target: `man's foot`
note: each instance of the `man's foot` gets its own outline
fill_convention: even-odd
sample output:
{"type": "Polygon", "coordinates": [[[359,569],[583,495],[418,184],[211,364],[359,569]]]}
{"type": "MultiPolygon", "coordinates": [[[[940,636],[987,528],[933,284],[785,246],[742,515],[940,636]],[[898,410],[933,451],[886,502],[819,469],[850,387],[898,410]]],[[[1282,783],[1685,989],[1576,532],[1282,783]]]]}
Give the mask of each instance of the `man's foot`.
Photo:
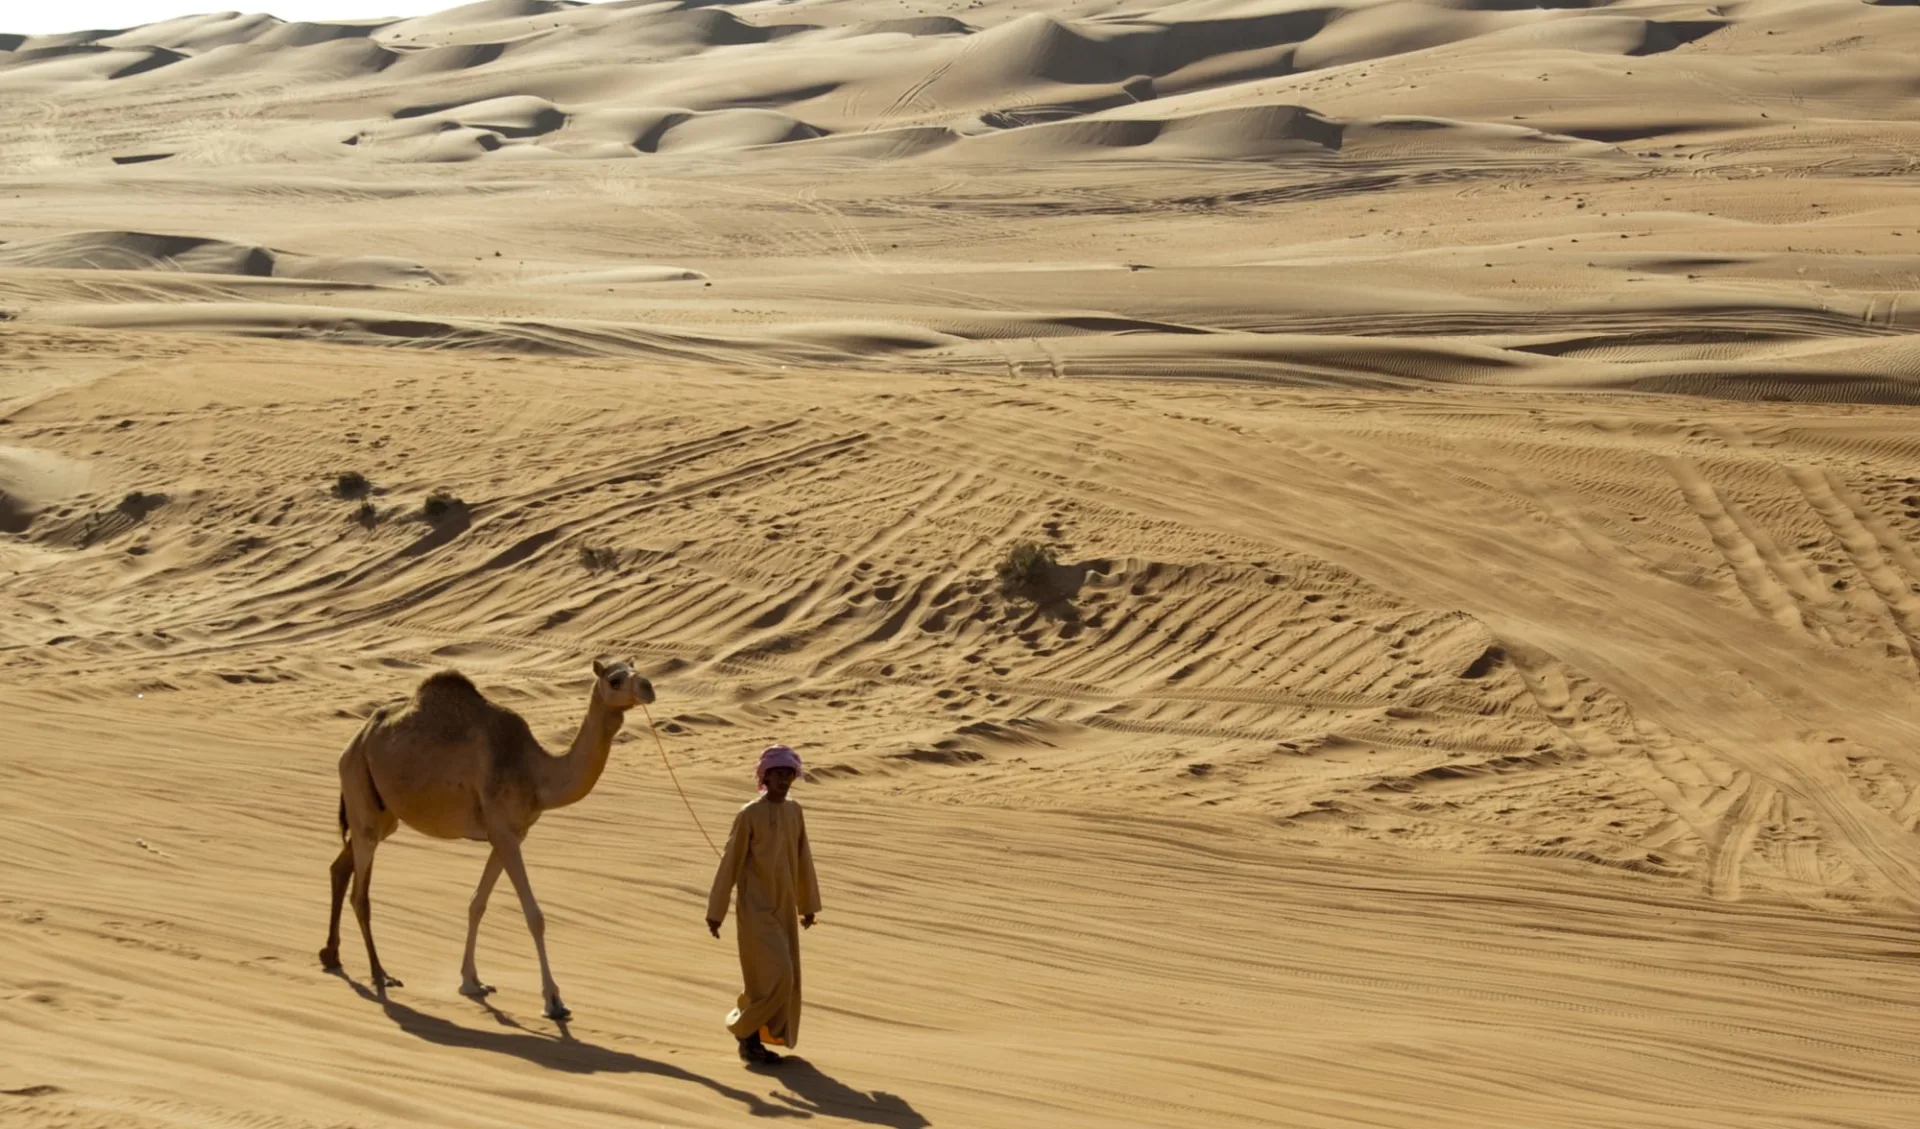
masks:
{"type": "Polygon", "coordinates": [[[779,1064],[783,1057],[767,1048],[757,1034],[739,1040],[739,1052],[741,1059],[751,1065],[769,1066],[779,1064]]]}

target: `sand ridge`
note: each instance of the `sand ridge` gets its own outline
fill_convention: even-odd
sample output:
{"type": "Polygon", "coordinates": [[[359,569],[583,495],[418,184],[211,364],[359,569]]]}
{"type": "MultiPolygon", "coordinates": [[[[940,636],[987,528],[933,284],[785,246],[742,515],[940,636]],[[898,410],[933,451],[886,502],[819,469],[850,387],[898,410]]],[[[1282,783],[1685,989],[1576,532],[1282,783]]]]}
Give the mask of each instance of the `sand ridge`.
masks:
{"type": "Polygon", "coordinates": [[[1916,1098],[1911,923],[1920,887],[1920,457],[1910,20],[1898,5],[1177,2],[681,4],[491,0],[416,19],[302,24],[235,12],[0,44],[0,779],[0,1120],[25,1126],[650,1124],[721,1127],[757,1118],[880,1125],[1899,1127],[1916,1098]],[[478,849],[400,833],[383,850],[373,898],[383,957],[407,987],[374,999],[349,921],[344,981],[318,969],[341,749],[370,712],[451,664],[562,747],[578,722],[594,656],[634,656],[659,690],[660,737],[709,830],[746,796],[750,757],[771,740],[795,744],[828,908],[807,938],[807,1062],[778,1077],[741,1071],[720,1029],[736,966],[699,921],[712,859],[634,715],[595,794],[542,820],[526,848],[572,1026],[541,1020],[537,970],[511,896],[497,895],[480,940],[490,1007],[454,992],[478,849]],[[1026,539],[1057,556],[1054,597],[1038,604],[1001,589],[995,566],[1026,539]]]}

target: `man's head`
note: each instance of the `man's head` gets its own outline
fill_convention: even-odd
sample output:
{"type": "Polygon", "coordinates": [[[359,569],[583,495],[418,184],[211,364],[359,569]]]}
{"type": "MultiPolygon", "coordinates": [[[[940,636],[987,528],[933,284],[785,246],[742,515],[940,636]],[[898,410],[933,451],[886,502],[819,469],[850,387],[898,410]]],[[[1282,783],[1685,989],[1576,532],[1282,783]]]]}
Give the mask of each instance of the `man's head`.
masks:
{"type": "Polygon", "coordinates": [[[757,763],[755,772],[757,785],[768,794],[769,799],[777,802],[785,799],[786,793],[803,769],[801,758],[789,747],[784,745],[774,745],[764,750],[757,763]],[[776,787],[776,776],[780,777],[780,781],[776,787]]]}
{"type": "Polygon", "coordinates": [[[781,802],[785,800],[788,792],[798,775],[794,769],[786,767],[775,767],[764,773],[763,784],[768,799],[773,802],[781,802]]]}

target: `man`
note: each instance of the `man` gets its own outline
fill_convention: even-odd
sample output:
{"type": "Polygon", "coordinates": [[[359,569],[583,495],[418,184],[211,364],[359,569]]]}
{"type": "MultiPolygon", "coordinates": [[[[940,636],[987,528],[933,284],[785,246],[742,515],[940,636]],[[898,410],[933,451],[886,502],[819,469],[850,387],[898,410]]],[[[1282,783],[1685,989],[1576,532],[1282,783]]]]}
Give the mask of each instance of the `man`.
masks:
{"type": "Polygon", "coordinates": [[[742,808],[736,816],[710,894],[706,918],[710,932],[717,938],[731,897],[737,888],[736,931],[745,989],[728,1018],[728,1028],[738,1042],[740,1058],[752,1065],[774,1065],[782,1058],[766,1046],[796,1047],[801,1009],[799,930],[810,929],[821,906],[803,815],[787,793],[803,769],[800,757],[789,746],[777,745],[763,751],[754,774],[762,795],[742,808]]]}

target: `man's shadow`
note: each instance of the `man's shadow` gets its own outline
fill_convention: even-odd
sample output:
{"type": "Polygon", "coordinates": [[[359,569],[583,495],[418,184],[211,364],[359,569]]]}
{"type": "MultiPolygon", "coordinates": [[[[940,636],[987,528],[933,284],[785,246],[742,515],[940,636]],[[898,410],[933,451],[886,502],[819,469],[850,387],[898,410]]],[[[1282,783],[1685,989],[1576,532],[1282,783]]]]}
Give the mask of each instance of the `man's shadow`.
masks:
{"type": "Polygon", "coordinates": [[[756,1074],[775,1079],[792,1091],[792,1096],[776,1092],[774,1098],[792,1108],[780,1112],[830,1116],[898,1129],[923,1129],[932,1123],[901,1097],[880,1091],[868,1093],[857,1090],[823,1073],[806,1060],[787,1055],[778,1065],[755,1070],[756,1074]]]}
{"type": "Polygon", "coordinates": [[[358,995],[380,1005],[385,1014],[405,1033],[434,1044],[508,1055],[553,1070],[584,1074],[605,1073],[647,1074],[698,1084],[746,1106],[757,1117],[809,1117],[805,1108],[772,1104],[754,1093],[737,1089],[679,1067],[573,1039],[564,1023],[559,1024],[561,1035],[553,1037],[530,1030],[483,1000],[478,1001],[504,1030],[491,1031],[469,1027],[425,1013],[378,994],[358,982],[348,980],[358,995]]]}

